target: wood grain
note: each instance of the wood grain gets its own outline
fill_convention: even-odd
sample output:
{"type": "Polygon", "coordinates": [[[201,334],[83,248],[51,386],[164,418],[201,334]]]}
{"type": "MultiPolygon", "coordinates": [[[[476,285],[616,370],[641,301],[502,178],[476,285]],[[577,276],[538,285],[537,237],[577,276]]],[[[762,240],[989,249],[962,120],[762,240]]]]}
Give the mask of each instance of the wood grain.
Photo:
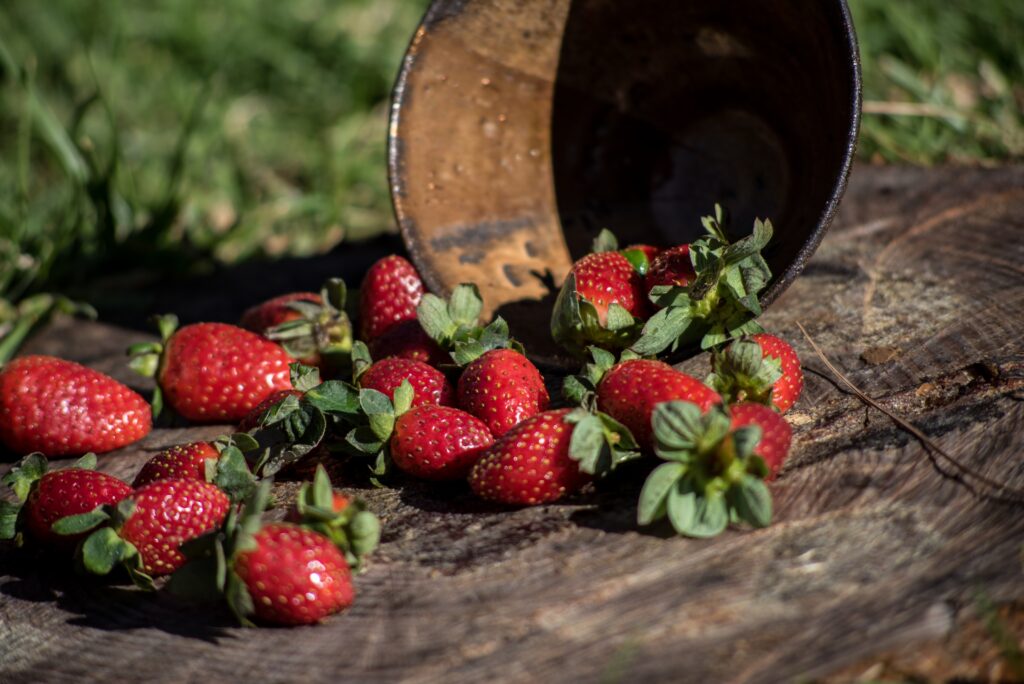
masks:
{"type": "MultiPolygon", "coordinates": [[[[384,543],[357,583],[357,602],[348,612],[312,628],[241,630],[225,614],[49,571],[36,557],[4,548],[0,560],[0,681],[254,681],[265,682],[681,681],[775,682],[819,677],[879,652],[906,649],[954,631],[980,589],[996,601],[1024,599],[1021,561],[1024,521],[1020,506],[996,501],[943,472],[915,440],[831,382],[796,330],[801,321],[832,358],[865,392],[907,417],[950,452],[988,476],[1024,488],[1024,189],[1024,168],[932,170],[858,167],[836,224],[805,272],[765,316],[765,325],[794,342],[805,363],[808,389],[790,416],[795,426],[794,455],[773,488],[777,511],[774,526],[758,532],[734,530],[710,542],[673,538],[665,529],[637,530],[633,508],[643,473],[638,472],[557,505],[505,512],[473,500],[460,485],[436,489],[413,483],[386,490],[368,490],[351,467],[334,467],[386,520],[384,543]]],[[[33,341],[31,349],[75,358],[125,378],[121,349],[139,334],[100,324],[60,322],[33,341]]],[[[159,430],[139,445],[101,458],[102,469],[129,478],[154,449],[223,430],[216,428],[159,430]]],[[[702,373],[707,360],[693,359],[684,366],[702,373]]]]}

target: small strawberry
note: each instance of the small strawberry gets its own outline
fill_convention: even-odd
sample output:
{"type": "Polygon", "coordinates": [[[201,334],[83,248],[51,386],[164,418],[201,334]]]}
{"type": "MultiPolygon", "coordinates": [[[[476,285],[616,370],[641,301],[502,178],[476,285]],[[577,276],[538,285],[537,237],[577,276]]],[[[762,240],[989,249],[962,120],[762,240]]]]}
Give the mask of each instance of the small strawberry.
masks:
{"type": "Polygon", "coordinates": [[[593,414],[581,409],[559,409],[540,413],[527,419],[506,433],[484,452],[471,470],[469,482],[474,492],[484,499],[512,505],[533,505],[552,502],[578,490],[596,475],[602,475],[622,462],[636,457],[635,444],[628,432],[619,424],[602,414],[593,414]]]}
{"type": "Polygon", "coordinates": [[[73,362],[47,356],[25,356],[13,360],[0,370],[0,440],[11,450],[20,454],[40,452],[47,456],[81,455],[87,452],[103,453],[131,444],[145,437],[151,430],[151,409],[140,395],[107,375],[73,362]]]}
{"type": "Polygon", "coordinates": [[[721,393],[729,403],[740,401],[752,401],[772,406],[781,413],[785,413],[796,401],[802,392],[804,380],[799,358],[791,346],[783,340],[770,334],[762,333],[732,342],[724,351],[714,353],[712,360],[712,373],[707,379],[707,383],[721,393]]]}
{"type": "Polygon", "coordinates": [[[72,467],[48,472],[48,463],[40,453],[27,455],[5,475],[2,481],[11,487],[24,504],[18,505],[0,501],[0,539],[14,539],[22,527],[36,543],[69,553],[84,535],[62,536],[50,530],[54,523],[65,517],[89,512],[102,505],[115,504],[131,494],[132,489],[128,484],[115,477],[95,470],[96,459],[94,454],[86,455],[72,467]]]}
{"type": "Polygon", "coordinates": [[[756,527],[766,527],[771,522],[772,498],[764,480],[774,472],[763,455],[777,460],[776,468],[788,449],[788,427],[783,419],[769,408],[757,404],[737,405],[732,413],[720,405],[705,411],[689,401],[670,401],[658,404],[652,418],[656,454],[665,461],[651,472],[641,491],[638,507],[638,523],[645,526],[666,515],[678,534],[695,537],[712,537],[722,532],[731,521],[745,521],[756,527]]]}
{"type": "Polygon", "coordinates": [[[224,490],[233,501],[247,497],[256,482],[248,467],[243,452],[256,449],[258,445],[248,434],[238,434],[209,441],[200,441],[171,447],[158,453],[145,463],[133,482],[132,486],[135,490],[159,480],[176,479],[188,479],[212,483],[224,490]]]}
{"type": "Polygon", "coordinates": [[[499,437],[524,420],[547,409],[549,404],[549,396],[540,372],[524,355],[511,349],[497,349],[485,353],[467,366],[460,377],[457,385],[458,403],[462,409],[483,420],[495,437],[499,437]]]}
{"type": "Polygon", "coordinates": [[[650,267],[645,276],[644,285],[645,292],[650,292],[651,288],[658,286],[675,287],[686,287],[697,277],[690,256],[690,247],[687,243],[660,252],[658,256],[651,261],[650,267]]]}
{"type": "Polygon", "coordinates": [[[414,392],[413,407],[428,404],[451,406],[455,404],[455,393],[453,387],[443,373],[422,362],[401,358],[391,357],[374,362],[358,379],[361,388],[377,390],[393,401],[395,389],[405,380],[411,384],[414,392]]]}
{"type": "Polygon", "coordinates": [[[261,334],[278,343],[294,358],[307,365],[317,366],[327,375],[347,373],[350,369],[349,356],[352,344],[352,327],[345,310],[347,291],[343,279],[331,278],[324,286],[319,294],[305,292],[288,294],[269,300],[246,311],[241,320],[242,327],[261,334]]]}
{"type": "Polygon", "coordinates": [[[191,542],[186,548],[190,563],[172,576],[169,588],[174,593],[194,598],[207,598],[212,595],[222,595],[243,625],[252,625],[253,621],[283,625],[312,624],[352,604],[354,594],[349,567],[343,554],[333,542],[322,534],[302,526],[286,523],[263,524],[260,517],[270,495],[270,483],[266,480],[249,500],[239,516],[231,515],[225,526],[191,542]]]}
{"type": "Polygon", "coordinates": [[[789,452],[792,440],[792,428],[777,412],[762,404],[744,402],[730,406],[731,424],[733,429],[749,425],[757,425],[761,430],[761,438],[754,448],[753,453],[764,459],[769,472],[767,480],[774,479],[789,452]]]}
{"type": "Polygon", "coordinates": [[[423,282],[411,263],[399,255],[390,255],[374,263],[365,276],[360,289],[360,339],[370,342],[384,333],[394,325],[403,321],[416,319],[416,308],[423,296],[425,289],[423,282]]]}
{"type": "Polygon", "coordinates": [[[681,400],[693,402],[704,412],[722,398],[699,380],[676,370],[668,364],[653,360],[633,359],[620,362],[605,372],[596,385],[597,407],[623,424],[633,435],[639,445],[645,450],[651,450],[653,446],[651,419],[655,407],[660,403],[672,400],[681,400]]]}
{"type": "Polygon", "coordinates": [[[330,480],[322,465],[318,465],[312,483],[303,484],[297,497],[295,505],[286,516],[286,521],[304,526],[327,537],[344,553],[346,560],[352,569],[359,569],[363,558],[373,551],[379,542],[380,534],[380,522],[360,498],[350,498],[332,488],[330,480]]]}
{"type": "Polygon", "coordinates": [[[469,413],[450,407],[424,405],[413,408],[399,417],[396,422],[390,443],[391,457],[398,468],[410,475],[427,480],[464,479],[482,451],[493,444],[494,439],[486,424],[469,413]]]}
{"type": "Polygon", "coordinates": [[[115,505],[104,506],[90,512],[63,518],[53,526],[54,531],[61,534],[76,534],[95,529],[81,545],[81,560],[85,569],[93,574],[106,575],[121,563],[138,585],[150,588],[154,577],[170,574],[183,565],[186,560],[179,546],[220,526],[228,512],[230,505],[229,497],[216,486],[202,481],[183,479],[159,480],[140,488],[115,505]]]}
{"type": "Polygon", "coordinates": [[[155,408],[165,399],[175,412],[189,420],[202,423],[238,422],[276,390],[290,389],[289,366],[291,359],[282,348],[258,335],[238,327],[220,323],[197,323],[175,330],[177,322],[173,316],[160,319],[163,344],[147,343],[130,347],[133,368],[145,375],[155,376],[160,390],[159,398],[154,398],[155,408]]]}

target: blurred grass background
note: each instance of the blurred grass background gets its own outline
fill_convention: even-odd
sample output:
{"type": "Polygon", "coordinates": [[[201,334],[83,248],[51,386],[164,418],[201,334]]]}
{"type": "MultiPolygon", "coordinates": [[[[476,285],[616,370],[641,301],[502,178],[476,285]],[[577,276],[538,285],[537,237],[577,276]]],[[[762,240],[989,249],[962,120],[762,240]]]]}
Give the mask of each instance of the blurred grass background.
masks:
{"type": "MultiPolygon", "coordinates": [[[[95,292],[143,287],[159,278],[178,277],[243,260],[321,253],[341,243],[393,230],[385,167],[386,102],[400,59],[427,0],[147,0],[5,0],[0,9],[0,321],[16,317],[11,305],[32,293],[49,290],[89,300],[95,292]]],[[[860,155],[873,162],[991,164],[1024,158],[1024,1],[1012,0],[851,0],[862,48],[865,80],[865,115],[860,155]]]]}

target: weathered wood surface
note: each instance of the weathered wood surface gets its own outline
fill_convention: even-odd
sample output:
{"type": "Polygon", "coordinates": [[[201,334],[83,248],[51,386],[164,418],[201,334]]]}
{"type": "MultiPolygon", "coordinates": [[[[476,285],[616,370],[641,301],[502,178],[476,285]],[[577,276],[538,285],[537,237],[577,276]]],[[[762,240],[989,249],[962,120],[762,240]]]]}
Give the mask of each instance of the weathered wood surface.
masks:
{"type": "MultiPolygon", "coordinates": [[[[410,483],[396,489],[362,492],[386,521],[384,543],[357,584],[357,602],[348,612],[314,628],[241,630],[221,613],[196,610],[161,595],[151,596],[46,572],[30,558],[4,548],[0,561],[0,681],[448,681],[780,681],[818,677],[882,651],[908,649],[950,633],[971,610],[978,589],[996,601],[1024,599],[1021,552],[1024,535],[1022,506],[989,498],[935,466],[918,442],[829,381],[794,325],[800,320],[834,360],[868,393],[911,419],[950,452],[992,478],[1024,486],[1024,169],[931,171],[865,167],[856,169],[838,221],[806,271],[765,316],[766,325],[795,342],[808,370],[806,395],[789,415],[795,427],[794,455],[773,487],[777,521],[766,531],[730,531],[710,542],[636,530],[633,509],[640,478],[555,505],[509,512],[478,503],[459,486],[436,489],[410,483]]],[[[32,342],[32,351],[61,354],[127,379],[120,350],[143,335],[99,324],[59,323],[32,342]]],[[[188,438],[221,432],[215,428],[157,431],[140,445],[102,458],[101,468],[128,478],[154,450],[188,438]]]]}

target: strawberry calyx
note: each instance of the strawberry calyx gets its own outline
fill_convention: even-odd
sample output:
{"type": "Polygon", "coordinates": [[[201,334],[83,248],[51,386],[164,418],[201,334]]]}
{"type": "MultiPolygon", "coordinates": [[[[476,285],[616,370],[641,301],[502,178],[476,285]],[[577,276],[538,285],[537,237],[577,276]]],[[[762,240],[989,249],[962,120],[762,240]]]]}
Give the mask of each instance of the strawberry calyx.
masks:
{"type": "Polygon", "coordinates": [[[256,486],[256,478],[249,467],[245,453],[254,451],[259,448],[259,443],[248,433],[236,433],[215,438],[211,443],[220,455],[217,459],[205,459],[205,480],[223,490],[232,502],[239,502],[248,497],[256,486]]]}
{"type": "Polygon", "coordinates": [[[758,296],[771,278],[771,272],[761,253],[773,236],[771,221],[756,220],[751,234],[732,243],[726,234],[724,213],[720,205],[715,204],[715,215],[702,218],[702,223],[708,234],[690,243],[690,256],[696,276],[686,287],[658,285],[650,289],[649,298],[660,310],[647,320],[639,337],[629,348],[640,356],[655,356],[667,350],[673,352],[681,347],[696,346],[706,350],[742,336],[764,331],[755,319],[762,312],[758,296]]]}
{"type": "Polygon", "coordinates": [[[765,461],[753,452],[762,437],[761,428],[753,424],[732,429],[730,413],[723,405],[716,405],[703,414],[695,403],[671,401],[657,405],[652,416],[656,455],[665,461],[651,472],[641,490],[638,506],[638,523],[646,526],[666,516],[677,534],[700,538],[712,537],[722,532],[730,522],[744,521],[755,527],[766,527],[771,521],[772,499],[764,479],[770,474],[765,461]]]}
{"type": "MultiPolygon", "coordinates": [[[[0,539],[13,540],[20,546],[23,541],[22,537],[24,504],[37,484],[49,471],[49,462],[42,453],[37,452],[24,456],[1,480],[0,483],[9,486],[18,499],[17,503],[6,501],[0,501],[0,539]]],[[[70,468],[85,470],[95,470],[97,462],[96,454],[89,453],[78,459],[70,468]]]]}
{"type": "Polygon", "coordinates": [[[760,345],[749,339],[735,340],[723,350],[717,350],[713,353],[712,370],[704,382],[717,391],[728,404],[744,401],[754,402],[773,406],[772,396],[775,383],[782,375],[781,361],[777,358],[764,356],[760,345]]]}
{"type": "Polygon", "coordinates": [[[380,522],[376,515],[369,511],[364,501],[358,498],[349,499],[346,505],[338,511],[335,502],[335,492],[325,469],[319,464],[312,482],[303,483],[296,498],[296,522],[327,537],[342,551],[350,567],[354,570],[360,569],[363,558],[375,549],[380,540],[380,522]]]}
{"type": "Polygon", "coordinates": [[[80,545],[75,557],[80,569],[91,574],[103,576],[108,575],[117,567],[122,567],[136,586],[145,590],[155,590],[152,577],[143,570],[142,556],[134,545],[120,536],[119,531],[135,510],[136,502],[130,497],[115,504],[105,504],[85,513],[64,517],[54,523],[51,529],[57,534],[69,536],[92,532],[80,545]]]}
{"type": "Polygon", "coordinates": [[[480,316],[483,306],[483,301],[476,284],[460,284],[453,289],[451,295],[447,300],[430,293],[425,294],[417,307],[417,316],[421,326],[428,336],[444,350],[448,351],[455,365],[464,367],[487,352],[496,349],[511,348],[523,353],[522,345],[510,337],[508,324],[499,316],[486,326],[480,325],[480,316]]]}
{"type": "Polygon", "coordinates": [[[332,277],[325,283],[320,292],[322,304],[305,301],[289,302],[286,307],[298,313],[301,317],[280,324],[263,331],[264,336],[280,344],[291,357],[298,359],[304,359],[319,356],[322,366],[330,370],[332,374],[347,374],[350,363],[350,357],[353,341],[352,325],[345,311],[347,289],[344,280],[332,277]]]}
{"type": "Polygon", "coordinates": [[[357,399],[362,423],[353,428],[346,434],[341,448],[356,455],[374,457],[371,467],[372,482],[379,485],[379,479],[391,473],[395,469],[391,459],[389,444],[397,419],[411,408],[414,397],[413,387],[408,380],[404,380],[394,391],[393,400],[380,391],[369,388],[361,388],[357,390],[357,399]]]}
{"type": "Polygon", "coordinates": [[[630,431],[623,425],[607,414],[583,408],[578,408],[566,414],[562,421],[574,426],[569,445],[569,457],[578,463],[580,471],[596,477],[607,475],[623,463],[640,457],[639,447],[630,431]]]}
{"type": "MultiPolygon", "coordinates": [[[[179,326],[179,319],[173,314],[153,316],[153,320],[159,331],[161,341],[138,343],[130,346],[127,351],[130,358],[129,367],[143,377],[158,378],[163,362],[165,346],[179,326]]],[[[163,397],[160,383],[156,382],[151,403],[153,418],[158,417],[163,409],[163,397]]]]}

